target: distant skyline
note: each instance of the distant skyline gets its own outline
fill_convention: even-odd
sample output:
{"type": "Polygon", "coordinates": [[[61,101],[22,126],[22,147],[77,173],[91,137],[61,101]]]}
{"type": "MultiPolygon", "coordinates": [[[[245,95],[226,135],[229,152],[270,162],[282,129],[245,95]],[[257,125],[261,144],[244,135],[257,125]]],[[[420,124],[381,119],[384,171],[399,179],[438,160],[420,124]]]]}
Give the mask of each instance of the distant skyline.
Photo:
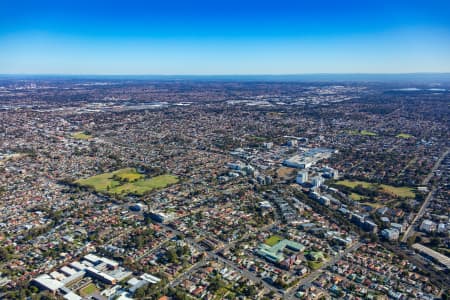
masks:
{"type": "Polygon", "coordinates": [[[389,73],[450,72],[450,1],[388,1],[384,0],[376,1],[289,1],[285,0],[271,1],[134,1],[20,1],[5,0],[0,4],[0,74],[107,74],[210,75],[340,73],[389,73]]]}

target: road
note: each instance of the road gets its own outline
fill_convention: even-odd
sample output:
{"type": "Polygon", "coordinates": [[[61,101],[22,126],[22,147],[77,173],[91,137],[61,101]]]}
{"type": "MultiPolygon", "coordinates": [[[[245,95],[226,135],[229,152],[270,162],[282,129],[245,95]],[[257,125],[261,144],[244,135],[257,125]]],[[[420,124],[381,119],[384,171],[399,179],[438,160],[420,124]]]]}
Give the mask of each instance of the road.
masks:
{"type": "MultiPolygon", "coordinates": [[[[269,290],[281,295],[278,289],[268,283],[264,281],[253,273],[241,268],[233,262],[218,255],[219,252],[225,249],[228,249],[237,242],[246,238],[253,233],[249,232],[236,241],[230,243],[225,246],[212,251],[205,251],[203,247],[193,240],[189,238],[185,238],[185,241],[190,245],[195,248],[200,252],[204,252],[210,259],[222,262],[223,264],[239,273],[243,276],[252,281],[256,283],[260,283],[269,290]]],[[[181,274],[170,286],[175,286],[179,283],[190,274],[202,266],[201,260],[188,270],[181,274]]],[[[164,224],[159,224],[164,228],[173,232],[180,235],[183,235],[183,233],[164,224]]],[[[278,225],[278,223],[274,223],[265,226],[259,229],[258,231],[270,229],[274,226],[278,225]]],[[[203,260],[203,264],[205,263],[203,260]]]]}
{"type": "MultiPolygon", "coordinates": [[[[209,258],[223,263],[228,267],[233,269],[248,279],[257,283],[260,283],[268,289],[276,293],[281,295],[278,289],[266,282],[261,279],[254,274],[244,269],[240,269],[238,265],[233,262],[218,255],[218,253],[224,250],[227,250],[233,246],[238,242],[248,237],[253,234],[256,234],[256,232],[248,232],[240,238],[234,241],[229,243],[222,247],[211,251],[205,251],[205,249],[195,241],[192,239],[187,237],[186,236],[184,240],[191,246],[196,249],[200,252],[206,253],[209,258]]],[[[183,279],[188,277],[192,273],[204,265],[206,261],[202,260],[193,265],[193,266],[183,273],[170,283],[170,286],[173,287],[179,284],[183,279]]],[[[170,227],[165,224],[159,223],[159,225],[167,231],[170,231],[178,235],[184,236],[184,234],[176,229],[170,227]]],[[[274,227],[279,225],[279,222],[275,222],[259,228],[257,232],[265,231],[269,230],[274,227]]],[[[123,204],[124,209],[129,207],[130,203],[123,204]]],[[[157,248],[161,247],[166,241],[163,241],[157,248]]],[[[138,214],[143,214],[143,212],[138,212],[138,214]]],[[[156,249],[154,249],[149,252],[152,252],[156,249]]]]}
{"type": "Polygon", "coordinates": [[[206,261],[204,260],[200,260],[200,261],[191,266],[189,269],[184,272],[179,276],[175,279],[170,282],[168,286],[171,287],[175,287],[179,284],[185,279],[186,279],[193,273],[206,265],[206,261]]]}
{"type": "MultiPolygon", "coordinates": [[[[414,225],[415,227],[417,221],[421,219],[426,209],[436,190],[436,187],[432,187],[430,191],[421,206],[418,212],[408,228],[407,229],[401,240],[401,242],[406,242],[409,237],[414,233],[414,225]]],[[[450,149],[446,149],[436,162],[432,169],[425,179],[422,181],[422,185],[427,185],[433,176],[435,172],[440,166],[442,162],[449,153],[450,149]]]]}
{"type": "Polygon", "coordinates": [[[207,254],[211,257],[223,263],[229,267],[233,269],[252,281],[256,283],[260,283],[261,284],[269,290],[274,292],[277,294],[281,295],[281,294],[277,288],[267,282],[263,280],[255,274],[245,269],[240,269],[238,265],[237,265],[233,262],[229,260],[224,258],[213,252],[208,252],[207,254]]]}
{"type": "Polygon", "coordinates": [[[442,162],[449,153],[450,151],[450,149],[446,149],[446,150],[440,157],[436,162],[432,169],[425,179],[422,181],[422,185],[427,185],[433,176],[435,171],[438,169],[442,162]]]}
{"type": "Polygon", "coordinates": [[[406,242],[409,237],[415,232],[414,227],[415,226],[417,221],[422,217],[425,212],[426,209],[436,190],[436,188],[432,188],[432,189],[428,194],[422,205],[410,225],[405,232],[401,240],[401,242],[406,242]]]}
{"type": "Polygon", "coordinates": [[[306,285],[311,283],[321,275],[326,268],[333,265],[337,262],[344,256],[347,254],[356,250],[363,244],[359,242],[357,242],[353,244],[353,245],[346,249],[341,253],[325,263],[318,269],[312,272],[305,277],[303,278],[293,287],[285,294],[284,299],[293,299],[295,293],[300,286],[306,285]]]}

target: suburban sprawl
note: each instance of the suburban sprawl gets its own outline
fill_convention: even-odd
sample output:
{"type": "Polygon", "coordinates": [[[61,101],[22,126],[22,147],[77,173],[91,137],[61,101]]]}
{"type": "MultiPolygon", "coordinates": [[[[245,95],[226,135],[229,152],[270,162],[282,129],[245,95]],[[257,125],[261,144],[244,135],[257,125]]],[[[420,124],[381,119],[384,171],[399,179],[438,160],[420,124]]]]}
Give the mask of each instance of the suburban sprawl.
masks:
{"type": "Polygon", "coordinates": [[[0,77],[0,299],[117,299],[431,299],[450,299],[450,83],[386,82],[344,82],[209,79],[83,78],[46,77],[16,78],[0,77]]]}

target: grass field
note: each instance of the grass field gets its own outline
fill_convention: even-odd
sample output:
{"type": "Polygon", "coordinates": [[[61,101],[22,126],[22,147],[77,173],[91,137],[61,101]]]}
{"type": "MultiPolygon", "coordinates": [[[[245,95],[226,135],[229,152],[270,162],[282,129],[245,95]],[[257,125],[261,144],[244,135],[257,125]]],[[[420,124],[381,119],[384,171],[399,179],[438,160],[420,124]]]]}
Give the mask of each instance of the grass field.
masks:
{"type": "MultiPolygon", "coordinates": [[[[402,197],[414,198],[415,196],[414,189],[409,187],[396,187],[388,185],[382,184],[378,186],[380,188],[382,192],[393,195],[393,196],[402,197]]],[[[372,183],[361,181],[340,180],[342,181],[337,181],[336,184],[344,186],[351,188],[355,188],[356,186],[360,185],[364,188],[369,189],[377,188],[377,185],[372,183]]],[[[352,194],[357,194],[352,192],[351,196],[352,198],[352,194]]],[[[358,201],[361,199],[353,199],[358,201]]],[[[353,196],[356,197],[358,196],[353,196]]]]}
{"type": "Polygon", "coordinates": [[[366,197],[363,196],[357,193],[351,193],[350,196],[351,199],[356,201],[360,201],[366,198],[366,197]]]}
{"type": "Polygon", "coordinates": [[[360,181],[340,180],[342,181],[337,181],[336,184],[344,186],[351,188],[355,188],[356,186],[360,185],[364,188],[372,188],[373,186],[373,184],[368,182],[360,181]]]}
{"type": "Polygon", "coordinates": [[[366,130],[360,130],[362,131],[356,130],[348,130],[347,133],[353,135],[371,136],[377,136],[377,134],[373,132],[366,130]]]}
{"type": "Polygon", "coordinates": [[[146,192],[156,189],[164,188],[170,185],[178,182],[178,177],[171,175],[162,175],[147,179],[143,179],[117,186],[109,190],[112,193],[116,193],[121,194],[125,193],[127,194],[132,193],[140,195],[144,194],[146,192]]]}
{"type": "Polygon", "coordinates": [[[79,292],[82,297],[84,297],[94,293],[98,291],[97,287],[96,287],[92,282],[85,287],[81,289],[80,290],[79,292]]]}
{"type": "Polygon", "coordinates": [[[264,243],[271,247],[275,245],[282,240],[284,239],[281,236],[277,235],[273,235],[271,236],[267,239],[266,239],[264,243]]]}
{"type": "Polygon", "coordinates": [[[373,132],[365,130],[363,130],[359,133],[362,135],[367,136],[377,136],[377,134],[373,132]]]}
{"type": "Polygon", "coordinates": [[[320,268],[321,267],[323,263],[322,262],[314,261],[308,261],[308,265],[312,270],[316,270],[320,268]]]}
{"type": "Polygon", "coordinates": [[[398,138],[402,138],[407,139],[414,137],[412,135],[404,133],[401,133],[395,136],[398,138]]]}
{"type": "Polygon", "coordinates": [[[361,205],[366,205],[371,207],[375,209],[376,209],[380,208],[384,206],[382,203],[378,203],[366,202],[360,202],[361,205]]]}
{"type": "Polygon", "coordinates": [[[402,197],[414,198],[415,196],[415,194],[412,188],[408,187],[396,187],[382,184],[380,185],[384,192],[395,195],[395,196],[402,197]]]}
{"type": "Polygon", "coordinates": [[[87,134],[84,132],[76,132],[72,134],[72,136],[73,138],[83,140],[87,140],[92,138],[92,135],[87,134]]]}
{"type": "Polygon", "coordinates": [[[155,189],[165,188],[170,185],[178,182],[178,177],[171,175],[161,175],[150,178],[144,178],[144,175],[137,172],[135,168],[124,168],[116,171],[93,176],[85,179],[76,180],[76,183],[82,186],[87,186],[92,188],[99,192],[114,194],[114,193],[121,194],[128,194],[132,193],[140,195],[155,189]]]}
{"type": "Polygon", "coordinates": [[[134,181],[145,177],[144,175],[137,172],[135,168],[126,168],[118,170],[112,173],[121,179],[122,180],[126,181],[126,180],[130,181],[134,181]]]}
{"type": "Polygon", "coordinates": [[[93,176],[85,179],[80,179],[76,181],[76,183],[82,186],[88,186],[93,188],[97,191],[102,192],[106,192],[109,186],[109,188],[113,188],[122,184],[118,181],[112,179],[114,172],[111,172],[93,176]]]}

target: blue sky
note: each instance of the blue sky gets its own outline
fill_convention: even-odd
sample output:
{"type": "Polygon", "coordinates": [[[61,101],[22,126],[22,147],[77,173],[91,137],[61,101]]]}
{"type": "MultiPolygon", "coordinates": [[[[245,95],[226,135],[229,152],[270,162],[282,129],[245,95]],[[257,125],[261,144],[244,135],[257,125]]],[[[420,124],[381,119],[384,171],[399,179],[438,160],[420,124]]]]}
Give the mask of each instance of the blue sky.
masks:
{"type": "Polygon", "coordinates": [[[450,1],[361,0],[357,1],[338,0],[254,1],[235,0],[221,1],[172,1],[168,0],[162,1],[93,1],[78,0],[68,1],[36,1],[2,0],[0,4],[0,73],[14,74],[292,74],[315,73],[391,73],[414,72],[450,72],[450,1]]]}

